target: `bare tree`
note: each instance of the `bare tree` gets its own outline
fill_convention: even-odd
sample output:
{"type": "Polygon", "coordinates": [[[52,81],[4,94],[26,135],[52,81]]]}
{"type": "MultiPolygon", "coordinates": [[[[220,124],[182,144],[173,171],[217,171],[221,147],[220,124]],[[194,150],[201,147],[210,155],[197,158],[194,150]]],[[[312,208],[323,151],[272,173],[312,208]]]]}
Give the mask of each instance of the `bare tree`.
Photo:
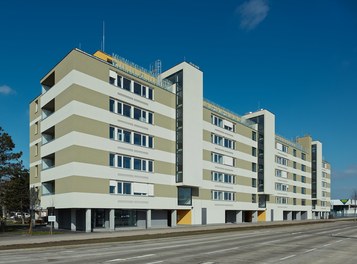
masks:
{"type": "Polygon", "coordinates": [[[357,221],[357,217],[356,213],[357,207],[357,189],[354,189],[354,190],[352,195],[351,204],[352,206],[354,202],[354,221],[357,221]]]}

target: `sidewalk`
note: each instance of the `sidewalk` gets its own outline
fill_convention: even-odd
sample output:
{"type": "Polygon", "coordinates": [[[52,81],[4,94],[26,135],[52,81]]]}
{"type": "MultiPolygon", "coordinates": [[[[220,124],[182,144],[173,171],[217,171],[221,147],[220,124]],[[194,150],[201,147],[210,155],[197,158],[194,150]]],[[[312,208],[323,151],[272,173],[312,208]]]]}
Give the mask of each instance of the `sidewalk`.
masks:
{"type": "Polygon", "coordinates": [[[171,228],[134,229],[124,229],[110,232],[108,231],[98,231],[90,233],[63,231],[66,232],[62,234],[46,235],[31,235],[10,234],[0,235],[0,249],[12,249],[53,246],[63,246],[68,245],[83,244],[127,241],[177,236],[190,235],[206,233],[215,233],[254,229],[266,228],[297,225],[314,224],[339,221],[339,219],[333,219],[329,220],[314,220],[292,221],[266,222],[231,224],[226,224],[198,226],[179,226],[171,228]]]}

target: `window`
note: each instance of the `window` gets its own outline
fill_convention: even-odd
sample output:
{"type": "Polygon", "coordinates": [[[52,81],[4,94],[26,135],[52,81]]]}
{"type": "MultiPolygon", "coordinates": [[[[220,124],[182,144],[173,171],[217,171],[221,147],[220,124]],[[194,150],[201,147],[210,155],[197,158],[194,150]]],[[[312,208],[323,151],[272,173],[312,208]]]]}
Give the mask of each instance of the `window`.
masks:
{"type": "Polygon", "coordinates": [[[275,176],[285,178],[289,177],[288,176],[288,175],[287,171],[283,171],[283,170],[276,169],[275,172],[275,176]]]}
{"type": "Polygon", "coordinates": [[[255,172],[257,171],[257,164],[256,163],[252,163],[252,171],[255,172]]]}
{"type": "Polygon", "coordinates": [[[212,198],[213,200],[228,201],[233,201],[235,200],[235,196],[233,192],[219,191],[212,191],[212,198]]]}
{"type": "Polygon", "coordinates": [[[34,171],[35,169],[34,173],[34,177],[37,178],[39,174],[39,166],[37,165],[35,165],[34,171]]]}
{"type": "Polygon", "coordinates": [[[322,177],[325,178],[327,177],[327,173],[326,172],[322,172],[322,177]]]}
{"type": "Polygon", "coordinates": [[[39,127],[38,129],[39,123],[37,122],[35,122],[34,127],[34,134],[38,134],[38,133],[39,127]]]}
{"type": "Polygon", "coordinates": [[[233,175],[217,172],[212,171],[212,181],[227,183],[234,184],[235,182],[235,176],[233,175]]]}
{"type": "Polygon", "coordinates": [[[257,180],[253,178],[252,179],[252,187],[257,187],[256,182],[257,184],[257,180]]]}
{"type": "Polygon", "coordinates": [[[223,119],[212,114],[211,119],[212,124],[230,131],[234,131],[235,125],[231,122],[223,119]]]}
{"type": "Polygon", "coordinates": [[[153,161],[135,157],[125,156],[111,153],[109,159],[109,165],[112,167],[116,167],[120,168],[129,169],[140,171],[153,172],[153,161]]]}
{"type": "Polygon", "coordinates": [[[109,164],[111,167],[115,166],[115,161],[114,158],[115,160],[115,155],[114,154],[110,154],[109,157],[109,164]]]}
{"type": "Polygon", "coordinates": [[[293,174],[293,180],[296,181],[297,181],[297,175],[295,174],[293,174]]]}
{"type": "Polygon", "coordinates": [[[327,188],[328,186],[328,184],[326,182],[322,181],[322,187],[327,188]]]}
{"type": "Polygon", "coordinates": [[[293,193],[296,193],[297,191],[297,190],[296,186],[293,186],[293,193]]]}
{"type": "Polygon", "coordinates": [[[301,176],[301,182],[304,183],[306,182],[306,177],[305,176],[301,176]]]}
{"type": "Polygon", "coordinates": [[[256,194],[252,194],[252,203],[256,203],[257,202],[256,199],[256,194]]]}
{"type": "Polygon", "coordinates": [[[322,191],[322,197],[326,197],[326,192],[324,191],[322,191]]]}
{"type": "Polygon", "coordinates": [[[285,158],[278,156],[276,156],[276,163],[287,166],[288,162],[289,161],[285,158]]]}
{"type": "Polygon", "coordinates": [[[212,153],[212,162],[217,163],[221,163],[222,165],[223,161],[223,155],[221,155],[216,153],[212,153]]]}
{"type": "Polygon", "coordinates": [[[306,166],[302,164],[301,166],[301,170],[304,171],[306,171],[306,166]]]}
{"type": "Polygon", "coordinates": [[[296,198],[293,198],[293,205],[294,205],[298,204],[296,202],[296,198]]]}
{"type": "Polygon", "coordinates": [[[301,200],[301,205],[304,206],[306,205],[306,200],[304,199],[301,200]]]}
{"type": "Polygon", "coordinates": [[[252,140],[256,141],[257,139],[257,133],[254,131],[252,131],[252,140]]]}
{"type": "Polygon", "coordinates": [[[306,194],[306,190],[305,187],[301,187],[301,192],[302,194],[306,194]]]}
{"type": "Polygon", "coordinates": [[[297,165],[297,164],[294,160],[293,164],[293,168],[296,169],[297,165]]]}
{"type": "Polygon", "coordinates": [[[39,112],[38,111],[39,101],[37,100],[35,100],[35,113],[39,112]]]}
{"type": "Polygon", "coordinates": [[[296,157],[297,155],[296,149],[293,149],[293,156],[296,157]]]}
{"type": "Polygon", "coordinates": [[[252,147],[252,156],[256,157],[257,153],[256,148],[254,147],[252,147]]]}
{"type": "Polygon", "coordinates": [[[282,144],[278,142],[276,144],[276,148],[281,151],[286,152],[288,152],[288,147],[287,146],[282,144]]]}
{"type": "Polygon", "coordinates": [[[276,203],[279,204],[287,204],[288,202],[288,198],[286,197],[281,197],[277,196],[276,199],[276,203]]]}
{"type": "Polygon", "coordinates": [[[287,191],[288,189],[288,185],[280,183],[275,183],[275,190],[280,191],[287,191]]]}
{"type": "Polygon", "coordinates": [[[34,155],[37,156],[38,156],[39,147],[38,143],[34,145],[34,155]]]}
{"type": "Polygon", "coordinates": [[[119,101],[115,101],[114,99],[110,99],[109,107],[111,112],[113,112],[127,117],[136,119],[137,120],[151,124],[153,124],[153,113],[150,112],[146,110],[123,103],[119,101]],[[115,104],[117,104],[117,108],[115,110],[115,104]]]}
{"type": "Polygon", "coordinates": [[[302,160],[306,160],[306,154],[305,153],[301,153],[301,158],[302,160]]]}
{"type": "Polygon", "coordinates": [[[142,89],[141,85],[135,82],[134,83],[134,93],[141,96],[142,94],[142,89]]]}
{"type": "Polygon", "coordinates": [[[191,206],[192,204],[192,189],[188,187],[178,187],[178,205],[182,205],[191,206]]]}
{"type": "Polygon", "coordinates": [[[216,153],[212,153],[212,162],[226,165],[230,166],[234,166],[235,164],[235,159],[231,157],[223,155],[216,153]]]}
{"type": "Polygon", "coordinates": [[[109,186],[109,193],[114,194],[115,192],[115,186],[109,186]]]}
{"type": "Polygon", "coordinates": [[[123,78],[123,89],[129,91],[131,91],[131,80],[127,79],[128,78],[123,78]]]}

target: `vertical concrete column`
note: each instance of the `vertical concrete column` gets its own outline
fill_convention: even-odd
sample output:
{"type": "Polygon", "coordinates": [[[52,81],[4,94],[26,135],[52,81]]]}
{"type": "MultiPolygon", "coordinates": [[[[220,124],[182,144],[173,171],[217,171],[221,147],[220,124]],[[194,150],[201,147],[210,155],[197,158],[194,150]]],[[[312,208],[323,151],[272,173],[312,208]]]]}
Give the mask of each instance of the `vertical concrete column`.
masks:
{"type": "Polygon", "coordinates": [[[152,220],[151,215],[151,209],[148,209],[146,212],[146,228],[151,228],[151,218],[152,220]]]}
{"type": "Polygon", "coordinates": [[[300,211],[296,213],[296,220],[301,220],[301,212],[300,211]]]}
{"type": "Polygon", "coordinates": [[[91,213],[91,209],[86,209],[85,218],[85,232],[92,232],[92,224],[91,213]]]}
{"type": "Polygon", "coordinates": [[[287,216],[287,220],[292,221],[292,211],[288,212],[287,216]]]}
{"type": "Polygon", "coordinates": [[[253,211],[252,214],[252,222],[256,223],[257,221],[258,223],[258,211],[253,211]]]}
{"type": "Polygon", "coordinates": [[[171,210],[171,227],[176,227],[177,223],[177,210],[171,210]]]}
{"type": "Polygon", "coordinates": [[[77,209],[73,208],[71,210],[71,231],[76,231],[76,210],[77,209]]]}
{"type": "Polygon", "coordinates": [[[236,223],[242,223],[243,221],[243,214],[241,210],[237,211],[236,212],[236,223]]]}
{"type": "Polygon", "coordinates": [[[110,229],[111,230],[115,230],[115,209],[110,209],[109,217],[110,229]]]}
{"type": "Polygon", "coordinates": [[[104,225],[105,229],[110,229],[110,210],[105,209],[104,212],[104,225]]]}
{"type": "Polygon", "coordinates": [[[59,211],[55,209],[54,210],[54,215],[56,216],[56,220],[53,224],[53,228],[57,230],[59,229],[59,211]]]}

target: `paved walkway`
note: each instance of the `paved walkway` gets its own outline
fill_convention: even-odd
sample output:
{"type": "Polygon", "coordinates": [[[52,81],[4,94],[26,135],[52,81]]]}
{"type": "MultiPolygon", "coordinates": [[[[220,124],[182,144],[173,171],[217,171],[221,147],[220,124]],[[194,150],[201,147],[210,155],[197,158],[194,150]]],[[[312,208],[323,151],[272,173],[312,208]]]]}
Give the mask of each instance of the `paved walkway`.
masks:
{"type": "Polygon", "coordinates": [[[232,230],[241,230],[255,228],[259,228],[287,225],[294,225],[318,223],[340,221],[339,220],[332,220],[316,220],[294,221],[265,222],[253,223],[228,224],[197,226],[179,226],[172,228],[162,228],[140,229],[125,229],[110,232],[106,231],[98,231],[90,233],[76,232],[64,231],[64,233],[51,235],[25,235],[8,233],[6,234],[0,234],[0,246],[18,245],[19,247],[31,244],[71,241],[98,239],[105,239],[135,236],[160,235],[178,233],[196,233],[210,231],[216,231],[224,229],[232,230]]]}

